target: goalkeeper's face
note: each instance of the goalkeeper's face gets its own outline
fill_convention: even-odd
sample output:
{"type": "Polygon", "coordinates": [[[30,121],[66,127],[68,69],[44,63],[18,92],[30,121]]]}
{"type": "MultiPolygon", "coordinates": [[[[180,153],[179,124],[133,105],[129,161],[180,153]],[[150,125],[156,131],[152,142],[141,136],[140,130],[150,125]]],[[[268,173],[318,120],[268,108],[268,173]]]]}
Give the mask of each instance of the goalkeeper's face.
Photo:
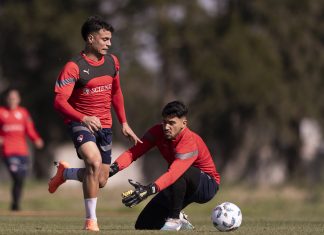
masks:
{"type": "Polygon", "coordinates": [[[182,118],[174,117],[165,117],[162,124],[163,126],[164,135],[166,139],[171,139],[169,140],[175,139],[178,135],[187,125],[187,121],[186,117],[180,117],[182,118]]]}

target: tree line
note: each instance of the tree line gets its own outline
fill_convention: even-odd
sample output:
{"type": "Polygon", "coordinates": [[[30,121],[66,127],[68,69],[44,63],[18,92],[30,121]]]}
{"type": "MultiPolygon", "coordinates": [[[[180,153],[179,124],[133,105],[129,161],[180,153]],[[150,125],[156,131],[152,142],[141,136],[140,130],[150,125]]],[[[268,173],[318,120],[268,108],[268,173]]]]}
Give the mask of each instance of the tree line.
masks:
{"type": "MultiPolygon", "coordinates": [[[[22,92],[24,105],[29,108],[42,135],[47,143],[46,148],[34,162],[38,178],[47,177],[47,171],[54,149],[69,138],[61,119],[52,107],[55,80],[63,64],[84,47],[80,34],[80,26],[89,15],[98,14],[106,18],[116,29],[113,38],[112,52],[121,59],[121,82],[123,89],[128,120],[138,134],[142,134],[152,124],[159,121],[161,109],[166,102],[175,99],[183,100],[189,107],[189,125],[205,139],[225,180],[234,181],[246,180],[253,183],[274,182],[286,182],[300,177],[301,172],[313,171],[306,167],[301,156],[300,124],[303,119],[309,117],[323,124],[323,75],[324,71],[323,18],[324,3],[319,0],[308,1],[278,0],[256,1],[233,0],[187,1],[183,0],[171,1],[99,1],[62,0],[54,1],[4,1],[0,4],[0,28],[3,36],[0,42],[0,91],[11,85],[18,86],[22,92]]],[[[122,141],[118,125],[115,120],[115,140],[122,141]]],[[[152,164],[152,160],[148,159],[146,164],[152,164]]]]}

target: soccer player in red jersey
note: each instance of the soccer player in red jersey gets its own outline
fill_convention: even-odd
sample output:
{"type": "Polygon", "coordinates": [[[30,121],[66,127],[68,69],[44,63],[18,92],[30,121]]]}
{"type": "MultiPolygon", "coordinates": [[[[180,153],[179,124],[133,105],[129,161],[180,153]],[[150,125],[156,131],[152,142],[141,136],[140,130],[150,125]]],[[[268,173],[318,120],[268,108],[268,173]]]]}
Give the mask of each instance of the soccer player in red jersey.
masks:
{"type": "Polygon", "coordinates": [[[11,210],[15,211],[20,210],[20,204],[23,186],[27,174],[29,154],[28,147],[26,140],[27,135],[33,142],[36,148],[39,149],[43,147],[43,141],[35,129],[34,125],[29,113],[26,108],[19,106],[21,99],[18,90],[14,89],[10,89],[5,93],[6,101],[6,106],[0,107],[0,138],[1,154],[6,166],[9,171],[13,181],[12,190],[12,197],[11,210]]]}
{"type": "Polygon", "coordinates": [[[154,147],[158,148],[162,156],[168,162],[168,170],[153,183],[145,186],[131,180],[128,181],[136,188],[122,194],[122,201],[126,206],[131,207],[139,203],[150,195],[158,193],[145,207],[137,219],[135,226],[136,229],[154,229],[169,230],[193,229],[193,227],[181,210],[191,203],[195,202],[200,203],[205,203],[212,199],[218,190],[220,178],[210,153],[202,138],[187,127],[187,108],[182,102],[174,101],[167,104],[162,111],[163,120],[161,124],[157,124],[148,130],[142,139],[143,143],[138,144],[121,154],[111,166],[110,175],[111,176],[124,169],[148,151],[154,147]]]}
{"type": "Polygon", "coordinates": [[[97,197],[99,188],[104,187],[108,179],[111,160],[112,132],[111,130],[112,124],[111,108],[113,107],[116,113],[118,119],[122,126],[122,133],[126,136],[133,140],[135,144],[142,141],[135,134],[129,126],[126,118],[124,106],[124,100],[119,79],[119,63],[117,57],[107,52],[111,45],[112,34],[114,30],[113,27],[98,16],[91,16],[86,20],[81,29],[81,33],[85,43],[85,49],[76,57],[67,62],[61,72],[56,82],[55,89],[55,94],[54,107],[63,117],[65,122],[68,126],[72,138],[78,155],[85,163],[85,168],[69,168],[67,163],[62,161],[58,163],[58,169],[56,174],[49,182],[49,192],[54,193],[59,186],[67,180],[77,180],[83,182],[83,188],[86,216],[84,230],[99,231],[96,214],[97,197]]]}

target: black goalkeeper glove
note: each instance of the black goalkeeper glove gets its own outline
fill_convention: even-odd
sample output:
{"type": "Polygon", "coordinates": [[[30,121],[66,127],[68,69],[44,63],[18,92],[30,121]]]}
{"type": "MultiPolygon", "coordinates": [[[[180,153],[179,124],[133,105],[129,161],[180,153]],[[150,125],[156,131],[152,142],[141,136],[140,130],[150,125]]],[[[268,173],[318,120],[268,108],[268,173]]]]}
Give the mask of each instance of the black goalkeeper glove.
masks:
{"type": "Polygon", "coordinates": [[[142,185],[141,184],[130,179],[128,180],[131,185],[134,186],[135,190],[130,190],[123,193],[122,194],[122,203],[126,206],[131,208],[144,200],[149,196],[158,192],[158,189],[155,183],[150,184],[146,186],[142,185]]]}
{"type": "Polygon", "coordinates": [[[117,162],[114,162],[114,163],[110,165],[109,176],[110,177],[111,177],[117,173],[118,171],[119,173],[119,167],[117,162]]]}

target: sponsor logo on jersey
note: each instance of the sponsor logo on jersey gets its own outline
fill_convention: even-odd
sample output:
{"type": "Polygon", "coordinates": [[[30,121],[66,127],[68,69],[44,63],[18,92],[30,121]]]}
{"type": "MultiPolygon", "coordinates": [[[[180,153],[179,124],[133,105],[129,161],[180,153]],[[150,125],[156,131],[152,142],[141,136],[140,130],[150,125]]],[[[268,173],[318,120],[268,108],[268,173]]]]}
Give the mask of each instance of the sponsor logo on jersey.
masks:
{"type": "Polygon", "coordinates": [[[83,90],[83,94],[87,95],[90,94],[98,93],[103,92],[109,90],[113,89],[112,88],[112,84],[106,84],[108,85],[104,85],[92,88],[84,88],[83,90]]]}
{"type": "Polygon", "coordinates": [[[86,70],[84,69],[83,72],[88,74],[88,76],[90,71],[88,70],[90,69],[86,70]]]}
{"type": "Polygon", "coordinates": [[[6,124],[2,126],[2,130],[5,132],[18,131],[24,131],[24,126],[21,124],[6,124]]]}

